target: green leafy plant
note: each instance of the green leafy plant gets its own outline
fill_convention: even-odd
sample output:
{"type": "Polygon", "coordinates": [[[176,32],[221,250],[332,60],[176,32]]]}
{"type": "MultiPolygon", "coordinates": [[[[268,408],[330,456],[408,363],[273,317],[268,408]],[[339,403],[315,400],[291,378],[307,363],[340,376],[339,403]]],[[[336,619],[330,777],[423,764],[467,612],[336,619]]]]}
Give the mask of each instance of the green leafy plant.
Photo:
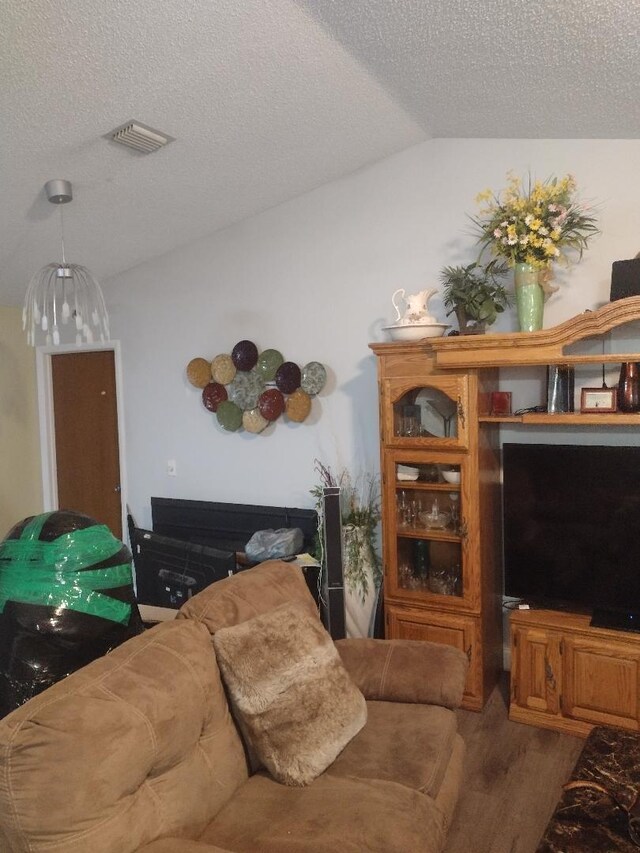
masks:
{"type": "Polygon", "coordinates": [[[506,261],[496,258],[484,266],[477,261],[464,266],[445,266],[440,273],[440,279],[444,286],[443,299],[448,315],[455,312],[457,316],[461,333],[470,331],[469,321],[481,329],[494,323],[499,313],[503,312],[510,303],[510,298],[500,281],[508,272],[506,261]]]}

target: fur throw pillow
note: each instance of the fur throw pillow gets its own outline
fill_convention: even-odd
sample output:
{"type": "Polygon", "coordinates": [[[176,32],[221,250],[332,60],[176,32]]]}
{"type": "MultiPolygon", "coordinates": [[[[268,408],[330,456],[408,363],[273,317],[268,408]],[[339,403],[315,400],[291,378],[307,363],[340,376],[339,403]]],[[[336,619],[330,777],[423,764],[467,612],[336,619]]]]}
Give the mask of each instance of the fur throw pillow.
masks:
{"type": "Polygon", "coordinates": [[[275,779],[287,785],[302,786],[309,783],[327,768],[366,722],[366,701],[344,668],[333,641],[320,622],[297,602],[290,602],[235,626],[217,630],[213,639],[219,665],[238,720],[253,750],[275,779]]]}

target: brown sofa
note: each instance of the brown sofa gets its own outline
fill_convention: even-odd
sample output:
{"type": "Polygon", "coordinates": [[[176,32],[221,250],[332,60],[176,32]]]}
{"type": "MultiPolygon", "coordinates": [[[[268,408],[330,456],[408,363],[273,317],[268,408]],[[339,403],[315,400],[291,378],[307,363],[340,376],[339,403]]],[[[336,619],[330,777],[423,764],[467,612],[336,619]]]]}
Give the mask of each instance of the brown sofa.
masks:
{"type": "Polygon", "coordinates": [[[317,616],[300,570],[288,563],[272,561],[215,584],[190,600],[174,622],[160,624],[59,682],[0,721],[0,850],[36,853],[218,853],[242,851],[273,853],[441,851],[462,778],[463,743],[456,729],[455,706],[461,701],[467,657],[450,647],[410,641],[338,640],[341,660],[367,700],[367,723],[327,770],[306,787],[290,787],[277,782],[263,770],[251,771],[242,737],[230,713],[210,635],[295,599],[317,616]]]}

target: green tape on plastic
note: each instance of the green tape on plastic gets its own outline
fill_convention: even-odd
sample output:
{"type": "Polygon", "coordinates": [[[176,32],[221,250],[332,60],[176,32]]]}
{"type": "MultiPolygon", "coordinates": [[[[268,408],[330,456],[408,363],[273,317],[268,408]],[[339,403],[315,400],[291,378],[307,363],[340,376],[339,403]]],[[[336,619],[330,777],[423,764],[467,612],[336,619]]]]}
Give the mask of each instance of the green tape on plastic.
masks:
{"type": "Polygon", "coordinates": [[[27,524],[18,540],[6,540],[0,544],[0,614],[8,601],[68,609],[124,624],[128,623],[131,613],[131,605],[103,594],[98,591],[132,584],[131,566],[127,563],[95,569],[85,568],[111,558],[121,550],[122,545],[105,525],[97,525],[62,535],[51,542],[39,540],[40,531],[50,514],[44,514],[34,518],[27,524]]]}

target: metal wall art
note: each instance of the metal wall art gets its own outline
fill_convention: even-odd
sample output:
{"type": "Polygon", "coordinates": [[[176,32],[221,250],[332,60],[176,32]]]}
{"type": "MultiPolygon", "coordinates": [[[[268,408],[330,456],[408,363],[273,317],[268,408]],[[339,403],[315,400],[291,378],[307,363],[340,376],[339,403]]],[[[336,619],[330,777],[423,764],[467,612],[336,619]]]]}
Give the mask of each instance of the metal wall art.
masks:
{"type": "Polygon", "coordinates": [[[311,398],[324,389],[327,377],[325,366],[315,360],[300,368],[295,362],[287,361],[277,349],[266,349],[260,353],[253,341],[243,340],[237,343],[230,354],[218,354],[210,361],[202,357],[193,358],[186,367],[187,378],[194,387],[202,390],[202,401],[205,408],[216,415],[217,421],[223,429],[233,432],[243,429],[251,433],[260,433],[283,414],[291,421],[300,423],[306,420],[311,410],[311,398]]]}

